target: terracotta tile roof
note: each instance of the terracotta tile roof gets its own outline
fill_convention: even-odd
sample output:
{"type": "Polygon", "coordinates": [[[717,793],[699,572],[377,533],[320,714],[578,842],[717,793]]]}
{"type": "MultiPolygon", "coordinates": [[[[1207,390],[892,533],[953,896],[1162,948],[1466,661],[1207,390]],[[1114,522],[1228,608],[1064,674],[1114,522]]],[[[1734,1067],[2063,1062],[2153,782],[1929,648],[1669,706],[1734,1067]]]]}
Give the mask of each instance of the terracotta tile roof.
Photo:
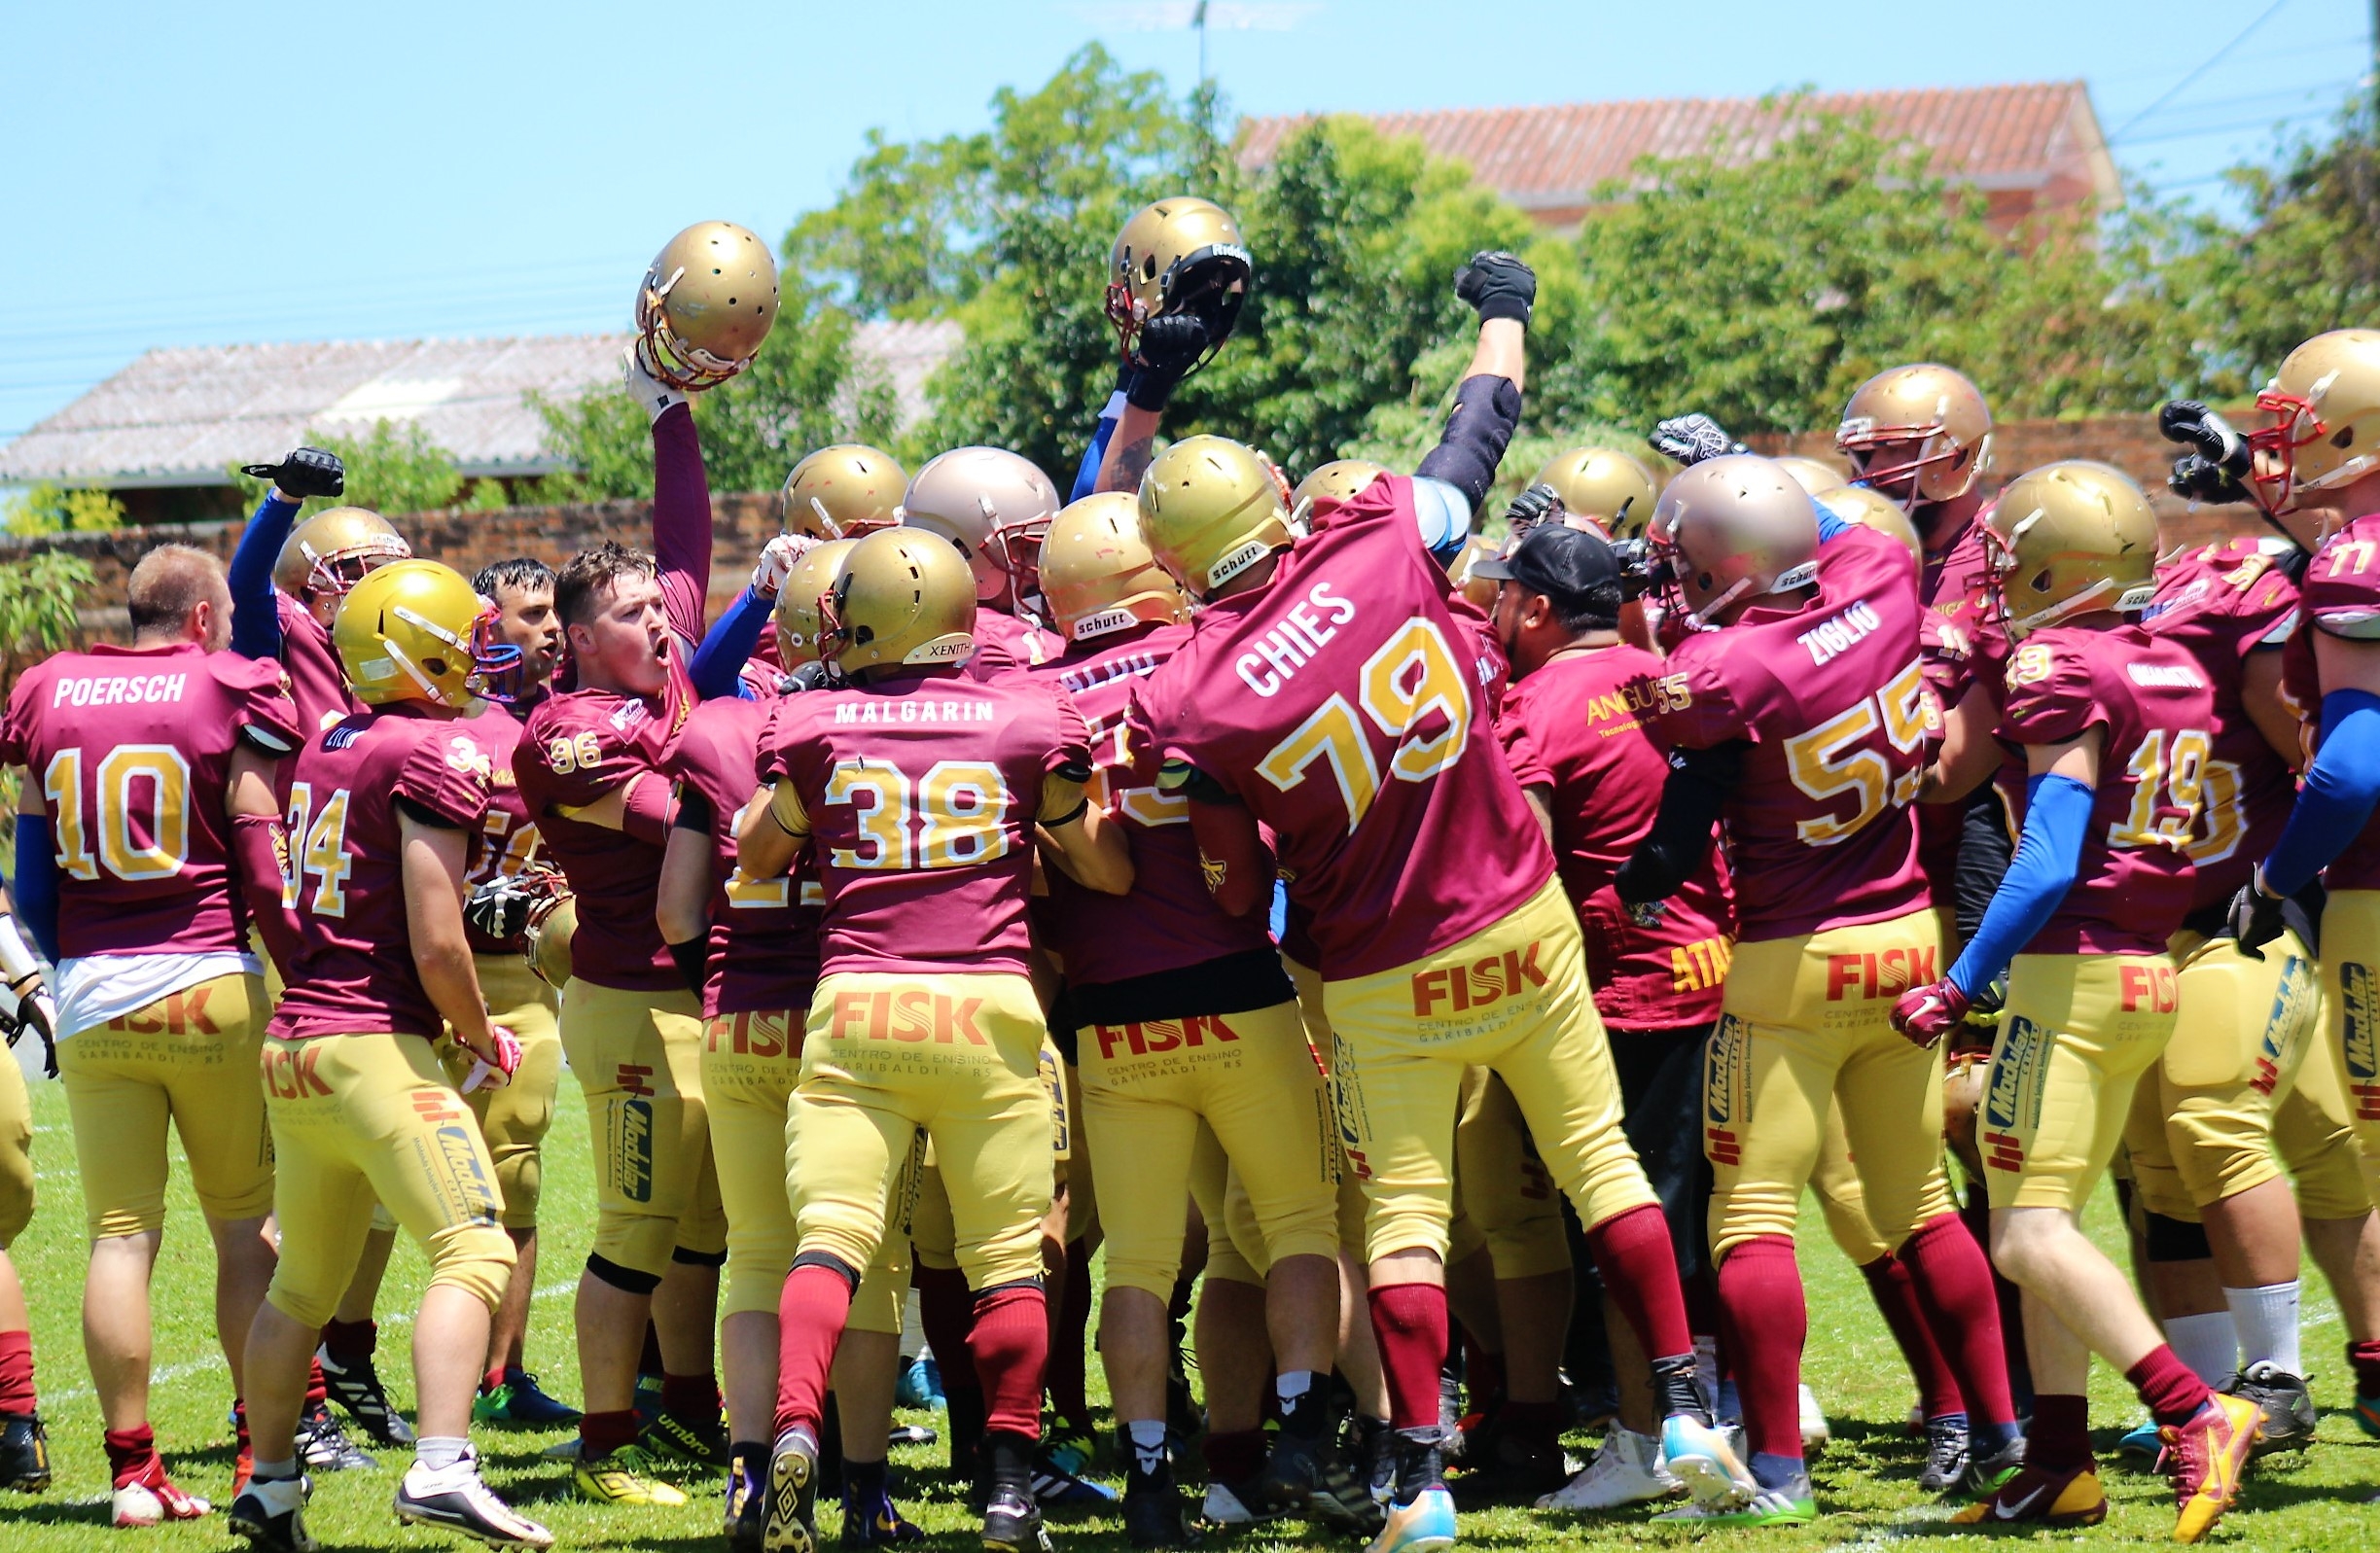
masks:
{"type": "MultiPolygon", "coordinates": [[[[375,419],[416,423],[471,476],[542,474],[559,467],[544,446],[544,422],[525,398],[531,391],[563,400],[617,380],[624,334],[503,338],[233,345],[152,350],[0,449],[0,481],[53,480],[126,487],[228,484],[227,464],[284,448],[308,430],[366,432],[375,419]]],[[[857,331],[856,352],[891,379],[906,420],[922,413],[925,378],[957,347],[959,327],[945,323],[867,323],[857,331]]]]}
{"type": "MultiPolygon", "coordinates": [[[[1371,121],[1387,133],[1417,135],[1433,153],[1469,161],[1479,179],[1526,209],[1579,208],[1599,184],[1629,179],[1634,161],[1648,156],[1672,158],[1698,153],[1718,135],[1751,157],[1772,142],[1791,121],[1754,99],[1675,99],[1374,115],[1371,121]]],[[[1936,171],[1988,190],[2041,190],[2060,179],[2076,184],[2076,192],[2114,200],[2121,192],[2082,82],[1823,94],[1808,99],[1816,109],[1842,114],[1873,113],[1886,135],[1914,139],[1933,148],[1936,171]]],[[[1283,139],[1312,115],[1244,120],[1237,148],[1242,164],[1259,168],[1269,161],[1283,139]]]]}

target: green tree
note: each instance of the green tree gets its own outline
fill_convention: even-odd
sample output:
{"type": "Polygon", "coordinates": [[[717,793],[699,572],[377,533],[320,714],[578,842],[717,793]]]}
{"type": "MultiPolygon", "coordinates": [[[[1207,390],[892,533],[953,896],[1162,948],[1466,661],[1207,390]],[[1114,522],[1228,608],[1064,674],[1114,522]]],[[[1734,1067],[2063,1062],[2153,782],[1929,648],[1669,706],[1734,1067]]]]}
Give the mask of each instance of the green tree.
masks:
{"type": "Polygon", "coordinates": [[[53,482],[41,481],[27,486],[8,499],[0,523],[8,532],[20,535],[105,531],[123,526],[126,513],[123,502],[104,489],[63,487],[53,482]]]}
{"type": "MultiPolygon", "coordinates": [[[[389,514],[431,511],[457,505],[457,496],[465,494],[465,480],[452,456],[416,424],[381,418],[362,437],[331,434],[309,429],[301,441],[339,455],[345,469],[345,487],[341,497],[309,499],[301,511],[303,517],[335,506],[355,506],[389,514]]],[[[472,486],[467,506],[504,506],[501,486],[482,479],[472,486]]],[[[232,465],[231,473],[250,508],[263,500],[268,483],[249,477],[232,465]]]]}

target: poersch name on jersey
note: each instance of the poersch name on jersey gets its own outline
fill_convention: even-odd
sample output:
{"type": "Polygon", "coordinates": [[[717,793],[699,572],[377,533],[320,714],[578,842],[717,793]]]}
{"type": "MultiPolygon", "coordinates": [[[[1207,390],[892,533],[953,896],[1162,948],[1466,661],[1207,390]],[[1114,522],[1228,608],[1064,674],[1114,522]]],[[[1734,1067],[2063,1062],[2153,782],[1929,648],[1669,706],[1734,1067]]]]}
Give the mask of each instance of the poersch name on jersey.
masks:
{"type": "Polygon", "coordinates": [[[1234,665],[1240,677],[1261,697],[1277,694],[1301,666],[1312,660],[1358,613],[1355,604],[1332,591],[1328,581],[1318,582],[1257,640],[1252,651],[1242,653],[1234,665]]]}
{"type": "Polygon", "coordinates": [[[72,705],[76,707],[174,702],[182,700],[188,677],[183,673],[135,676],[61,677],[54,685],[52,706],[72,705]]]}
{"type": "Polygon", "coordinates": [[[923,699],[889,700],[870,696],[846,698],[835,706],[835,724],[990,724],[998,720],[994,703],[923,699]]]}
{"type": "Polygon", "coordinates": [[[1815,665],[1822,666],[1879,628],[1882,622],[1878,614],[1864,598],[1796,636],[1796,640],[1809,652],[1815,665]]]}

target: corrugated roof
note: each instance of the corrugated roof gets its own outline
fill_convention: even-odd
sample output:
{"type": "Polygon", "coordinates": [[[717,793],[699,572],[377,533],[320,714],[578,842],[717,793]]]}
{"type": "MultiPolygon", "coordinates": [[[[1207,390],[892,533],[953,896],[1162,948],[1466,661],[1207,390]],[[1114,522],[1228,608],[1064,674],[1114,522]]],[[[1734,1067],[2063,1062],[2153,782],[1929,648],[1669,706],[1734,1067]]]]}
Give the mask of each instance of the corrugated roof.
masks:
{"type": "MultiPolygon", "coordinates": [[[[544,423],[525,396],[565,399],[617,380],[624,334],[503,338],[266,344],[154,349],[0,449],[0,481],[51,480],[121,487],[227,484],[226,466],[276,452],[308,432],[366,431],[376,419],[416,423],[471,476],[543,474],[558,467],[544,446],[544,423]]],[[[925,378],[957,347],[961,332],[954,323],[862,323],[854,350],[893,382],[905,420],[922,413],[925,378]]]]}
{"type": "MultiPolygon", "coordinates": [[[[1747,157],[1758,156],[1791,124],[1791,118],[1754,99],[1672,99],[1369,115],[1385,133],[1417,135],[1433,153],[1469,161],[1478,179],[1524,208],[1576,208],[1602,183],[1627,179],[1641,157],[1676,158],[1700,153],[1717,137],[1747,157]]],[[[1873,113],[1882,133],[1932,147],[1936,172],[1987,189],[2040,190],[2060,179],[2079,182],[2075,194],[2120,198],[2120,186],[2082,82],[1823,94],[1805,99],[1813,109],[1839,114],[1873,113]]],[[[1260,167],[1270,162],[1284,137],[1312,119],[1310,115],[1244,120],[1237,151],[1244,165],[1260,167]]]]}

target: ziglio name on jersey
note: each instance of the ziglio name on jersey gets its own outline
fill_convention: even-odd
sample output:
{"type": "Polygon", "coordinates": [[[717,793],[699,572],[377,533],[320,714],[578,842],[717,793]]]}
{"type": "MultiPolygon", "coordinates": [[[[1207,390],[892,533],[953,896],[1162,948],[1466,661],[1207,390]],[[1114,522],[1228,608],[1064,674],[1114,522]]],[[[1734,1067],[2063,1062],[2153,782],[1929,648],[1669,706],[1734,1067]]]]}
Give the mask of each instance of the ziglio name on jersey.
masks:
{"type": "Polygon", "coordinates": [[[1814,666],[1823,666],[1881,627],[1881,618],[1865,599],[1859,599],[1838,613],[1819,622],[1795,637],[1811,655],[1814,666]]]}

